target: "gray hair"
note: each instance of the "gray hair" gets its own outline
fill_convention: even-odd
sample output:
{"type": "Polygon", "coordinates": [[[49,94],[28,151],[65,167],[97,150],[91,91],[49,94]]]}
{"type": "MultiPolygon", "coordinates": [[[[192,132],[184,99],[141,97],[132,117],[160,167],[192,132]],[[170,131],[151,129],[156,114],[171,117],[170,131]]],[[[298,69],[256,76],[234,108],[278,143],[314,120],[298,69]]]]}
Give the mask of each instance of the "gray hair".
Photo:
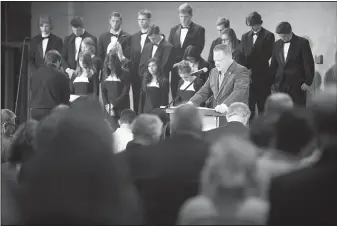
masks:
{"type": "Polygon", "coordinates": [[[230,56],[228,55],[232,56],[232,51],[230,47],[231,46],[229,46],[225,44],[219,44],[215,46],[213,50],[213,52],[220,52],[218,51],[224,52],[222,53],[228,56],[230,56]]]}
{"type": "Polygon", "coordinates": [[[235,115],[235,116],[239,116],[243,118],[251,117],[250,116],[251,112],[249,108],[245,103],[239,102],[233,102],[228,108],[228,110],[226,114],[226,118],[228,118],[235,115]]]}
{"type": "Polygon", "coordinates": [[[274,93],[270,95],[267,99],[265,103],[265,112],[268,113],[281,113],[287,110],[289,110],[293,108],[294,104],[292,99],[288,94],[279,92],[278,93],[274,93]]]}
{"type": "Polygon", "coordinates": [[[141,137],[147,140],[152,141],[157,140],[161,137],[163,123],[162,122],[158,116],[150,114],[140,114],[134,121],[131,126],[131,129],[133,134],[135,138],[137,137],[141,137]]]}

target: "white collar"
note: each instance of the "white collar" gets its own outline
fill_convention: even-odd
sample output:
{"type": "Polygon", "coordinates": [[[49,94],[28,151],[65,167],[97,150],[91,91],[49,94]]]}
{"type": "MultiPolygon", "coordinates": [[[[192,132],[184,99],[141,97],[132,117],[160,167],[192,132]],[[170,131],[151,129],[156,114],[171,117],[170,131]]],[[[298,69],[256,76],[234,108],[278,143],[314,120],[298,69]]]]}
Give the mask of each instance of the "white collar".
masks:
{"type": "Polygon", "coordinates": [[[42,38],[48,37],[52,34],[51,33],[44,35],[41,33],[42,38]]]}
{"type": "Polygon", "coordinates": [[[112,34],[119,35],[121,31],[121,27],[117,32],[115,31],[111,28],[110,29],[110,33],[112,34]]]}
{"type": "Polygon", "coordinates": [[[147,33],[149,28],[145,29],[140,29],[141,33],[147,33]]]}

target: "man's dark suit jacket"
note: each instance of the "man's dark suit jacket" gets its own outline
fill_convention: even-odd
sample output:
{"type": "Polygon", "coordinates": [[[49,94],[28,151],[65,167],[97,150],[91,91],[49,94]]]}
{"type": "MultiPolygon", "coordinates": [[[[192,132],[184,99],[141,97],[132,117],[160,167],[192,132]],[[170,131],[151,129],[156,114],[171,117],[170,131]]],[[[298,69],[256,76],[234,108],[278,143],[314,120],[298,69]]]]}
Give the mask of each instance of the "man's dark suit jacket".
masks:
{"type": "Polygon", "coordinates": [[[133,179],[143,200],[146,213],[146,224],[155,225],[175,225],[180,207],[188,199],[197,195],[200,178],[200,173],[204,165],[206,159],[208,155],[209,145],[205,142],[190,135],[179,135],[160,141],[156,144],[148,146],[134,154],[133,160],[130,164],[133,179]]]}
{"type": "Polygon", "coordinates": [[[223,126],[207,131],[204,132],[204,140],[212,144],[222,137],[224,136],[231,135],[244,138],[244,139],[248,138],[249,132],[249,128],[245,126],[240,122],[236,122],[234,121],[232,122],[227,122],[227,124],[223,126]]]}
{"type": "MultiPolygon", "coordinates": [[[[138,32],[130,36],[130,59],[132,62],[132,70],[131,72],[132,76],[137,76],[139,67],[139,65],[142,53],[140,42],[141,40],[141,36],[142,32],[140,31],[138,31],[138,32]]],[[[145,45],[150,42],[149,38],[147,37],[144,44],[143,51],[145,46],[145,45]]]]}
{"type": "MultiPolygon", "coordinates": [[[[174,55],[173,46],[163,38],[161,42],[160,42],[155,54],[154,53],[154,57],[158,59],[160,66],[159,64],[159,69],[161,69],[163,73],[163,75],[167,78],[169,78],[169,73],[174,63],[174,55]]],[[[145,44],[141,56],[139,66],[139,72],[138,72],[140,76],[143,76],[144,74],[147,70],[148,66],[148,62],[152,55],[153,46],[152,42],[148,42],[150,43],[145,44]]]]}
{"type": "Polygon", "coordinates": [[[181,27],[182,27],[180,24],[175,26],[176,27],[171,28],[168,41],[170,43],[174,46],[175,57],[174,62],[179,62],[182,60],[184,53],[185,49],[190,45],[195,46],[198,50],[199,54],[201,54],[203,50],[205,43],[205,28],[199,25],[192,22],[191,23],[187,33],[186,37],[182,46],[181,45],[180,41],[181,27]]]}
{"type": "Polygon", "coordinates": [[[296,225],[337,225],[337,219],[336,215],[337,205],[337,154],[336,144],[334,147],[325,149],[321,158],[315,165],[307,167],[291,173],[277,177],[271,180],[269,197],[270,203],[270,212],[268,221],[268,225],[273,226],[296,225]]]}
{"type": "Polygon", "coordinates": [[[295,104],[305,106],[306,102],[306,92],[301,90],[301,85],[304,83],[309,86],[312,84],[315,72],[315,68],[314,61],[309,42],[307,39],[297,36],[294,33],[290,43],[289,52],[288,50],[287,59],[284,59],[283,48],[284,45],[281,39],[275,42],[273,49],[271,64],[271,70],[273,85],[273,89],[278,92],[283,92],[289,94],[292,98],[295,104]]]}
{"type": "MultiPolygon", "coordinates": [[[[63,65],[63,69],[66,70],[68,68],[75,70],[77,65],[77,60],[75,60],[76,49],[75,48],[75,43],[76,35],[73,33],[65,37],[64,42],[64,44],[62,52],[63,62],[62,60],[63,65]]],[[[97,38],[92,35],[86,31],[81,35],[82,39],[82,40],[87,37],[88,37],[92,38],[96,46],[97,46],[97,38]]]]}
{"type": "MultiPolygon", "coordinates": [[[[44,65],[43,49],[42,44],[42,39],[43,41],[41,34],[38,34],[32,38],[30,43],[29,60],[30,66],[33,70],[34,73],[38,68],[39,68],[44,65]]],[[[51,50],[57,50],[60,54],[62,53],[63,43],[61,38],[51,33],[49,36],[49,38],[45,53],[46,53],[51,50]]]]}
{"type": "Polygon", "coordinates": [[[51,109],[61,104],[69,104],[70,93],[69,82],[68,76],[58,69],[52,65],[47,65],[38,69],[32,77],[32,84],[31,105],[32,109],[51,109]]]}
{"type": "MultiPolygon", "coordinates": [[[[101,58],[102,62],[104,62],[106,54],[107,48],[111,41],[112,33],[110,33],[109,31],[100,35],[98,43],[98,53],[97,55],[101,58]]],[[[130,59],[130,34],[126,33],[125,31],[121,30],[118,37],[118,42],[119,42],[121,46],[123,51],[123,55],[127,58],[130,59]]]]}

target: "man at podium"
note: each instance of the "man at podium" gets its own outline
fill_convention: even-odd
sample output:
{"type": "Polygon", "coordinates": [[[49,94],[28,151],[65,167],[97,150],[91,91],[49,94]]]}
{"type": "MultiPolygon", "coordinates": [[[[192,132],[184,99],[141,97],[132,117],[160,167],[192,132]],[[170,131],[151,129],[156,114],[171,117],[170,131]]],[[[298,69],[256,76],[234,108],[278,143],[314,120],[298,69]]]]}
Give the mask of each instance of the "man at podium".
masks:
{"type": "Polygon", "coordinates": [[[208,101],[208,99],[211,95],[212,101],[212,107],[215,108],[215,111],[224,114],[227,110],[229,105],[234,102],[242,102],[248,104],[250,77],[247,69],[243,66],[239,64],[232,59],[232,52],[229,46],[224,44],[220,44],[214,47],[213,54],[215,66],[211,71],[208,79],[201,89],[192,97],[188,103],[189,104],[199,105],[204,102],[208,101]]]}

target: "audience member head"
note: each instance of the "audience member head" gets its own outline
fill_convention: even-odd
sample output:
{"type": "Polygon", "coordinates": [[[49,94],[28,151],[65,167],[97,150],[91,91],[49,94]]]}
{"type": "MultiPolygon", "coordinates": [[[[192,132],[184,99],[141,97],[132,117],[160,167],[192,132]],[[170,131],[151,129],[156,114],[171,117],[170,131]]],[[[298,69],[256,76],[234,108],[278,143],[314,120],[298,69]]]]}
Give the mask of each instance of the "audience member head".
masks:
{"type": "Polygon", "coordinates": [[[261,28],[263,22],[260,14],[254,11],[255,12],[253,12],[246,17],[246,25],[251,27],[254,32],[258,32],[261,28]]]}
{"type": "Polygon", "coordinates": [[[46,65],[54,65],[58,70],[61,66],[61,58],[62,60],[60,53],[56,50],[49,50],[45,55],[44,60],[46,65]]]}
{"type": "Polygon", "coordinates": [[[232,196],[230,197],[232,198],[241,200],[247,198],[249,189],[257,189],[258,184],[257,171],[257,151],[255,147],[247,141],[234,136],[226,136],[222,139],[219,139],[211,148],[211,152],[202,171],[201,184],[201,193],[211,199],[214,204],[221,202],[224,197],[232,196]]]}
{"type": "Polygon", "coordinates": [[[75,36],[79,36],[83,34],[85,30],[84,29],[84,22],[82,17],[77,16],[73,18],[70,23],[72,27],[72,30],[75,35],[75,36]]]}
{"type": "Polygon", "coordinates": [[[229,106],[226,114],[226,118],[228,122],[233,122],[233,121],[237,122],[241,122],[242,124],[246,126],[249,119],[251,113],[249,107],[245,104],[241,102],[234,102],[229,106]]]}
{"type": "Polygon", "coordinates": [[[113,12],[110,14],[109,21],[110,25],[112,30],[116,31],[116,32],[120,30],[121,29],[122,21],[123,21],[122,18],[122,14],[118,12],[113,12]]]}
{"type": "Polygon", "coordinates": [[[310,123],[310,118],[308,114],[305,109],[296,108],[291,111],[286,111],[281,114],[278,120],[275,125],[275,148],[280,151],[289,155],[296,157],[300,157],[301,153],[308,144],[312,141],[314,137],[314,133],[312,125],[310,123]]]}
{"type": "Polygon", "coordinates": [[[199,62],[201,58],[200,53],[199,53],[197,48],[194,46],[191,45],[189,46],[185,49],[183,59],[191,63],[192,65],[199,62]]]}
{"type": "Polygon", "coordinates": [[[120,117],[118,121],[120,126],[128,126],[126,127],[131,128],[131,125],[137,116],[136,112],[132,111],[134,110],[128,109],[123,110],[120,114],[120,117]]]}
{"type": "Polygon", "coordinates": [[[95,43],[91,37],[87,37],[83,39],[81,45],[81,52],[85,52],[87,51],[91,53],[91,55],[95,55],[96,53],[96,47],[95,43]]]}
{"type": "Polygon", "coordinates": [[[285,111],[291,110],[294,106],[294,104],[291,97],[288,94],[284,93],[272,93],[267,99],[265,105],[265,114],[280,114],[285,111]]]}
{"type": "Polygon", "coordinates": [[[117,53],[113,51],[111,51],[106,55],[104,65],[104,79],[108,78],[109,76],[116,75],[117,78],[120,78],[122,75],[122,65],[117,53]]]}
{"type": "Polygon", "coordinates": [[[232,56],[232,52],[231,48],[227,45],[223,44],[216,45],[213,51],[213,56],[217,70],[223,72],[223,73],[226,72],[227,68],[231,65],[233,61],[232,56]]]}
{"type": "Polygon", "coordinates": [[[198,196],[190,199],[185,202],[181,207],[179,213],[177,225],[214,225],[216,224],[217,212],[212,202],[207,197],[203,196],[198,196]]]}
{"type": "Polygon", "coordinates": [[[34,153],[35,152],[33,146],[33,140],[38,123],[38,121],[33,120],[29,120],[23,124],[20,125],[16,131],[13,136],[12,143],[10,148],[9,157],[8,161],[13,164],[21,164],[27,161],[34,153]]]}
{"type": "Polygon", "coordinates": [[[148,32],[147,30],[148,37],[153,44],[159,44],[159,42],[161,39],[162,33],[161,35],[159,26],[155,25],[151,25],[153,26],[149,27],[148,32]]]}
{"type": "Polygon", "coordinates": [[[185,4],[180,5],[178,9],[179,15],[181,26],[186,27],[188,27],[190,25],[193,14],[193,12],[192,7],[187,3],[183,3],[185,4]]]}
{"type": "Polygon", "coordinates": [[[134,138],[133,142],[138,143],[144,145],[149,145],[154,143],[160,140],[160,137],[162,133],[162,130],[163,124],[159,117],[155,115],[149,114],[140,114],[134,121],[131,126],[132,127],[132,131],[134,138]]]}
{"type": "Polygon", "coordinates": [[[141,29],[148,29],[150,25],[152,15],[150,11],[146,9],[145,9],[138,11],[138,24],[141,29]]]}
{"type": "Polygon", "coordinates": [[[85,74],[85,76],[89,78],[92,77],[95,72],[95,68],[94,68],[92,59],[91,52],[87,51],[85,52],[80,52],[78,61],[79,63],[77,67],[75,72],[75,76],[80,76],[85,74]]]}
{"type": "Polygon", "coordinates": [[[191,67],[189,62],[185,60],[184,60],[180,62],[178,66],[178,73],[183,80],[186,81],[190,81],[190,79],[194,78],[191,75],[191,67]]]}
{"type": "Polygon", "coordinates": [[[203,123],[202,117],[198,109],[195,107],[191,105],[185,104],[186,105],[181,105],[178,107],[176,109],[171,120],[171,132],[172,136],[179,135],[191,135],[198,138],[201,136],[203,123]]]}
{"type": "Polygon", "coordinates": [[[50,34],[53,26],[52,25],[52,20],[51,16],[45,15],[41,15],[39,19],[39,24],[40,30],[42,35],[46,36],[50,34]]]}
{"type": "Polygon", "coordinates": [[[7,109],[1,109],[1,127],[2,131],[1,131],[3,136],[9,137],[12,135],[16,128],[15,126],[16,122],[15,124],[16,115],[11,110],[7,109]]]}
{"type": "Polygon", "coordinates": [[[222,41],[223,39],[223,44],[224,44],[228,45],[231,49],[232,52],[235,52],[239,47],[239,42],[236,35],[234,30],[231,28],[229,28],[222,31],[221,36],[222,41]]]}
{"type": "Polygon", "coordinates": [[[283,42],[289,42],[291,40],[292,36],[292,28],[290,24],[291,23],[285,22],[281,22],[277,25],[275,33],[276,32],[279,36],[281,40],[282,39],[283,42]]]}
{"type": "Polygon", "coordinates": [[[162,122],[163,127],[162,128],[162,134],[161,138],[164,139],[165,139],[166,132],[169,121],[169,117],[166,112],[162,109],[158,108],[154,109],[149,113],[157,116],[158,116],[162,122]]]}
{"type": "Polygon", "coordinates": [[[112,136],[104,119],[104,115],[99,102],[88,99],[78,102],[66,111],[55,111],[40,122],[36,130],[36,135],[33,142],[36,153],[30,159],[22,165],[21,183],[23,188],[23,200],[24,219],[26,224],[47,224],[51,222],[55,224],[119,224],[118,219],[121,212],[119,206],[123,202],[120,198],[121,186],[117,183],[118,177],[114,161],[112,136]]]}
{"type": "Polygon", "coordinates": [[[224,30],[230,28],[230,21],[224,17],[220,18],[219,18],[216,23],[216,28],[219,34],[220,36],[224,30]]]}

